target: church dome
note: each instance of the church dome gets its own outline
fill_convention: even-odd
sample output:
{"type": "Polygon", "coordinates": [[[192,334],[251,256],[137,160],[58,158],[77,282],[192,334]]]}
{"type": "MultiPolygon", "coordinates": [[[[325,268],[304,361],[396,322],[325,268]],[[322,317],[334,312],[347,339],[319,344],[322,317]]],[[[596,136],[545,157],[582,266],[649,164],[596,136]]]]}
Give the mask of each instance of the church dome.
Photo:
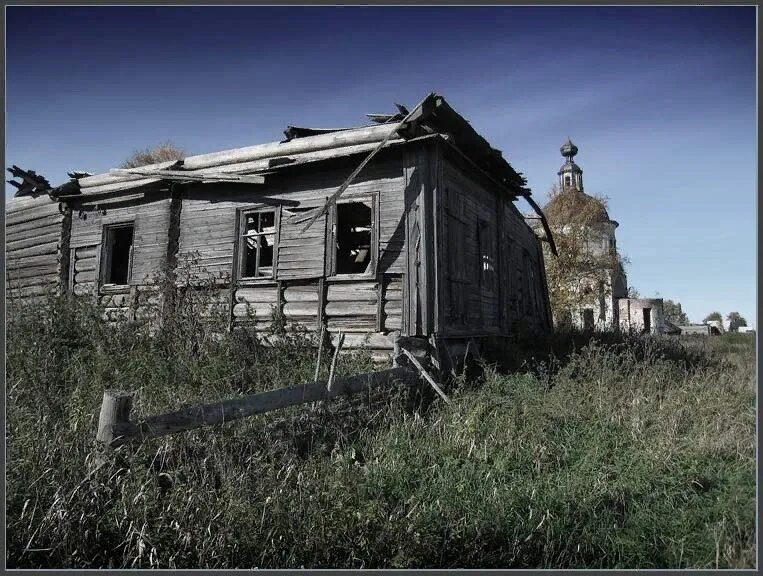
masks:
{"type": "Polygon", "coordinates": [[[588,195],[573,186],[555,194],[542,210],[552,224],[560,225],[573,223],[589,225],[599,223],[610,223],[609,215],[603,202],[593,197],[588,195]]]}
{"type": "Polygon", "coordinates": [[[568,138],[566,142],[560,147],[560,151],[562,156],[566,156],[573,157],[578,153],[578,149],[572,141],[568,138]]]}

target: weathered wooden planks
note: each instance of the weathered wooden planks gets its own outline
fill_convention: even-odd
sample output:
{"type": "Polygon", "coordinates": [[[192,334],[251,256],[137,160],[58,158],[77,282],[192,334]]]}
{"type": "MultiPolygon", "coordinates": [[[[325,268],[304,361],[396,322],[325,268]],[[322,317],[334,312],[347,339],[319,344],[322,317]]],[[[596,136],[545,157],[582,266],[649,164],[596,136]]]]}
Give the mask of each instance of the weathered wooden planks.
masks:
{"type": "Polygon", "coordinates": [[[60,212],[58,202],[53,202],[47,195],[35,198],[25,197],[9,199],[6,206],[5,251],[6,273],[6,296],[14,303],[34,299],[52,293],[56,293],[60,289],[59,260],[62,238],[64,215],[60,212]]]}
{"type": "Polygon", "coordinates": [[[395,130],[395,126],[384,125],[332,133],[324,135],[296,139],[285,143],[271,143],[189,157],[184,160],[184,168],[192,170],[243,162],[249,162],[261,159],[315,151],[381,141],[387,137],[395,130]]]}
{"type": "Polygon", "coordinates": [[[407,368],[393,368],[388,370],[357,375],[334,380],[329,390],[325,381],[310,382],[248,396],[187,408],[171,413],[148,417],[137,423],[129,421],[130,401],[126,399],[126,394],[106,392],[100,413],[97,440],[112,447],[132,441],[161,436],[201,427],[215,425],[278,409],[352,394],[397,382],[414,383],[417,379],[414,372],[407,368]]]}

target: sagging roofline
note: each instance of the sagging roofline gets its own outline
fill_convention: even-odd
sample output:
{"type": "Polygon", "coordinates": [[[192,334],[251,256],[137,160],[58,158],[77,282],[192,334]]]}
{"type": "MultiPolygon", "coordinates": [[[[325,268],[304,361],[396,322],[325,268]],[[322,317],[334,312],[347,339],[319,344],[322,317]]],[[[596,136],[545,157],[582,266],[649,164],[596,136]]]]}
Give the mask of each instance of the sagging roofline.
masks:
{"type": "Polygon", "coordinates": [[[92,175],[81,172],[71,172],[72,180],[48,191],[52,198],[64,200],[76,196],[98,195],[105,192],[128,193],[153,183],[180,181],[211,182],[235,182],[256,184],[269,174],[285,170],[289,167],[360,154],[372,150],[387,137],[386,147],[399,146],[428,136],[441,135],[482,171],[515,196],[527,196],[530,191],[523,176],[515,171],[499,150],[494,149],[469,123],[451,107],[441,95],[430,93],[403,126],[393,123],[400,115],[369,115],[372,119],[383,123],[355,128],[325,129],[287,127],[287,140],[191,156],[181,160],[158,163],[134,169],[113,169],[108,172],[92,175]]]}

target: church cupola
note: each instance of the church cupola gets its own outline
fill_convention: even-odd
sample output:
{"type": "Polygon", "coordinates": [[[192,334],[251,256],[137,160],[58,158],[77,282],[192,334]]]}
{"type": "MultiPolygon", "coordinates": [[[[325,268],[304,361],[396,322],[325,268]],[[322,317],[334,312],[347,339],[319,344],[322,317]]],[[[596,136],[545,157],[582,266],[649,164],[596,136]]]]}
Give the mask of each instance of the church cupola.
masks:
{"type": "Polygon", "coordinates": [[[575,187],[580,191],[583,192],[582,170],[573,160],[574,156],[578,153],[578,149],[568,137],[566,142],[561,146],[560,151],[566,161],[558,173],[559,177],[559,184],[562,190],[575,187]]]}

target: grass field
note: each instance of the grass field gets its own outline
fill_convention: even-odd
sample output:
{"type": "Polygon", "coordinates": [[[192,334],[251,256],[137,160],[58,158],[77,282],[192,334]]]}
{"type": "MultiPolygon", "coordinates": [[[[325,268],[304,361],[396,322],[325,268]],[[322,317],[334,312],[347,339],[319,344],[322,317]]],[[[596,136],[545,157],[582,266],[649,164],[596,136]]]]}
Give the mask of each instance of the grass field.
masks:
{"type": "MultiPolygon", "coordinates": [[[[151,339],[137,326],[108,327],[89,307],[62,299],[33,314],[11,310],[7,334],[7,567],[12,568],[452,567],[673,568],[755,567],[755,339],[751,334],[685,339],[557,336],[548,341],[520,342],[491,353],[498,362],[454,379],[449,385],[450,406],[433,397],[421,405],[402,389],[266,414],[228,425],[151,440],[134,449],[120,448],[116,458],[95,472],[94,430],[104,388],[136,390],[134,414],[138,417],[312,379],[316,354],[307,335],[296,335],[271,348],[261,346],[256,335],[242,330],[218,339],[187,310],[151,339]]],[[[357,354],[340,358],[340,373],[372,370],[370,357],[357,354]]]]}

